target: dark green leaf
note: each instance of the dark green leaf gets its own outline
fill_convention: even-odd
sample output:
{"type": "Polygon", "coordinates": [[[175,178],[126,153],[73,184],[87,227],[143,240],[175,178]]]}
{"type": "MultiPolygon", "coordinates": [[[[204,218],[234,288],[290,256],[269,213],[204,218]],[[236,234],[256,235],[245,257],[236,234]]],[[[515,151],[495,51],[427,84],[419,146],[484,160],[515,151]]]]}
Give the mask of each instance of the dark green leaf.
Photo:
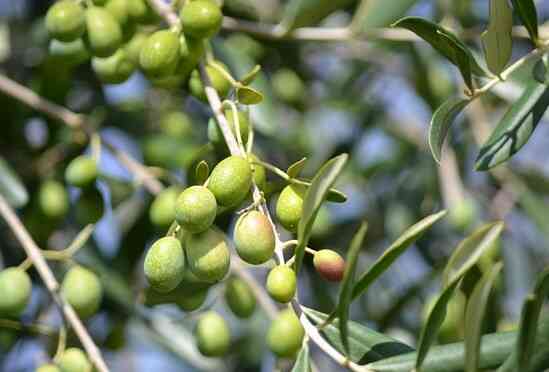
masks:
{"type": "Polygon", "coordinates": [[[529,139],[534,130],[541,119],[549,104],[549,87],[536,81],[531,81],[527,86],[520,98],[510,107],[489,138],[481,148],[476,161],[476,170],[487,170],[507,160],[519,150],[529,139]]]}
{"type": "Polygon", "coordinates": [[[302,216],[299,222],[298,229],[298,243],[295,249],[295,262],[294,264],[296,273],[298,273],[305,253],[305,248],[308,243],[315,218],[322,203],[326,198],[329,191],[346,164],[348,158],[348,154],[342,154],[329,160],[318,172],[313,179],[311,185],[307,190],[304,199],[302,216]]]}
{"type": "Polygon", "coordinates": [[[485,252],[491,248],[498,238],[503,230],[504,226],[503,222],[493,222],[485,225],[476,230],[473,234],[462,240],[451,256],[443,273],[443,282],[445,286],[449,286],[456,281],[462,278],[469,269],[475,265],[475,264],[485,252]]]}
{"type": "Polygon", "coordinates": [[[308,159],[304,156],[303,158],[289,166],[286,173],[287,173],[290,178],[294,178],[298,177],[305,165],[305,161],[308,159]]]}
{"type": "Polygon", "coordinates": [[[292,372],[310,372],[311,370],[311,365],[310,361],[309,348],[307,343],[304,343],[298,355],[295,363],[291,371],[292,372]]]}
{"type": "Polygon", "coordinates": [[[246,86],[238,87],[236,91],[238,100],[241,103],[247,105],[254,105],[259,103],[263,101],[263,95],[258,91],[250,87],[246,86]]]}
{"type": "Polygon", "coordinates": [[[540,83],[545,84],[549,84],[549,55],[545,54],[541,59],[536,62],[532,71],[534,78],[540,83]]]}
{"type": "Polygon", "coordinates": [[[480,364],[480,347],[483,324],[490,294],[502,266],[501,262],[492,267],[492,269],[485,274],[475,287],[468,301],[466,309],[465,320],[465,371],[470,372],[477,372],[480,364]]]}
{"type": "Polygon", "coordinates": [[[197,165],[195,169],[196,183],[200,185],[205,183],[208,178],[210,173],[208,164],[205,160],[201,160],[197,165]]]}
{"type": "Polygon", "coordinates": [[[455,97],[447,100],[434,112],[429,129],[429,145],[433,156],[436,161],[440,163],[442,148],[446,137],[451,126],[458,115],[467,105],[471,100],[455,97]]]}
{"type": "Polygon", "coordinates": [[[498,76],[504,69],[511,57],[512,47],[512,27],[513,23],[512,14],[512,10],[507,0],[490,0],[490,20],[487,31],[482,34],[482,39],[487,65],[490,71],[498,76]]]}
{"type": "Polygon", "coordinates": [[[375,281],[402,253],[418,239],[422,236],[422,234],[445,215],[447,211],[442,211],[426,217],[409,228],[395,241],[371,267],[369,270],[364,273],[354,287],[352,299],[356,298],[366,291],[371,283],[375,281]]]}
{"type": "Polygon", "coordinates": [[[8,203],[15,208],[19,208],[27,204],[29,197],[27,190],[17,175],[3,157],[0,157],[0,194],[5,197],[8,203]]]}
{"type": "Polygon", "coordinates": [[[515,10],[518,14],[523,24],[527,29],[531,39],[536,45],[539,36],[538,33],[538,26],[537,11],[533,0],[511,0],[512,3],[515,10]]]}
{"type": "Polygon", "coordinates": [[[347,195],[340,191],[336,189],[329,189],[327,197],[327,201],[333,202],[336,203],[343,203],[347,201],[347,195]]]}

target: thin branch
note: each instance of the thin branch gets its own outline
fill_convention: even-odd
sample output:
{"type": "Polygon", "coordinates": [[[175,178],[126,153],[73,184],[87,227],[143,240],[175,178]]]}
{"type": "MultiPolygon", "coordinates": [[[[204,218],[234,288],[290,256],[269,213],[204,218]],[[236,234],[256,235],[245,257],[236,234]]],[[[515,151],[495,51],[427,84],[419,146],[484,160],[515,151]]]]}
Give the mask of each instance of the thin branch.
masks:
{"type": "Polygon", "coordinates": [[[167,22],[170,27],[179,27],[179,19],[177,15],[173,10],[170,4],[162,0],[147,0],[150,5],[155,11],[159,15],[167,22]]]}
{"type": "Polygon", "coordinates": [[[0,195],[0,213],[33,263],[38,273],[54,300],[60,308],[67,322],[70,324],[92,362],[96,367],[99,372],[110,372],[102,357],[101,352],[90,336],[82,322],[72,307],[63,297],[59,292],[59,284],[53,274],[45,259],[42,255],[40,250],[13,210],[6,201],[2,195],[0,195]]]}

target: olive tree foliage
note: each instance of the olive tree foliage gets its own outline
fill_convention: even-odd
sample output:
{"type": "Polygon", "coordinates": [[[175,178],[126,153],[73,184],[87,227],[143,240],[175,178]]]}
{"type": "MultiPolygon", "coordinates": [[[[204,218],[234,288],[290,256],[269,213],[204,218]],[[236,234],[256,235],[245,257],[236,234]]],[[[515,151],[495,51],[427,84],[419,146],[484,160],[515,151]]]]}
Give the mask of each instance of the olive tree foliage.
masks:
{"type": "Polygon", "coordinates": [[[543,160],[546,143],[543,126],[549,99],[549,29],[543,24],[549,9],[542,1],[310,0],[61,0],[47,3],[28,1],[3,6],[7,15],[0,25],[0,97],[3,122],[0,140],[0,369],[48,372],[147,370],[159,362],[171,370],[412,371],[540,371],[548,368],[549,318],[543,308],[549,287],[546,250],[549,231],[545,210],[549,180],[543,160]]]}

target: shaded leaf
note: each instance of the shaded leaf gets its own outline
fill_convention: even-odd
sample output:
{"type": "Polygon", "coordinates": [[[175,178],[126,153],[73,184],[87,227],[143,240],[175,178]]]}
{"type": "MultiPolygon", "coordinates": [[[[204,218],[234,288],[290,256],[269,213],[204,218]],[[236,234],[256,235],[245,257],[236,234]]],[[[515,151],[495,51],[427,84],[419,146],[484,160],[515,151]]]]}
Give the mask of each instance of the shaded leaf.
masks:
{"type": "Polygon", "coordinates": [[[304,157],[303,158],[289,166],[286,173],[291,178],[297,178],[304,167],[307,159],[308,158],[304,157]]]}
{"type": "Polygon", "coordinates": [[[544,84],[549,84],[549,55],[545,54],[541,59],[536,62],[532,71],[534,77],[539,83],[544,84]]]}
{"type": "Polygon", "coordinates": [[[490,21],[487,29],[482,35],[482,41],[487,65],[489,70],[496,75],[499,75],[504,69],[511,57],[512,49],[512,10],[507,0],[490,0],[490,21]]]}
{"type": "Polygon", "coordinates": [[[536,81],[531,81],[527,86],[519,99],[510,107],[489,138],[482,146],[476,161],[476,170],[486,170],[504,162],[517,152],[529,139],[534,130],[541,119],[549,104],[549,87],[536,81]]]}
{"type": "Polygon", "coordinates": [[[336,10],[343,8],[353,3],[356,0],[289,0],[285,7],[281,24],[283,25],[284,29],[291,30],[298,27],[309,26],[317,24],[321,20],[336,10]]]}
{"type": "Polygon", "coordinates": [[[538,24],[537,11],[533,0],[511,0],[512,3],[515,10],[518,14],[521,21],[528,31],[531,39],[536,44],[539,36],[538,31],[538,24]]]}
{"type": "Polygon", "coordinates": [[[501,262],[492,267],[475,286],[467,304],[465,316],[465,371],[471,372],[475,372],[479,369],[480,353],[480,345],[483,325],[490,294],[500,271],[502,267],[501,262]]]}
{"type": "Polygon", "coordinates": [[[384,0],[363,0],[353,20],[353,29],[359,32],[375,28],[387,27],[392,23],[403,16],[410,8],[418,2],[418,0],[393,0],[389,2],[384,0]]]}
{"type": "Polygon", "coordinates": [[[422,236],[422,234],[445,215],[447,211],[442,211],[426,217],[407,229],[383,254],[361,277],[353,288],[353,294],[352,299],[356,298],[366,291],[371,283],[373,283],[381,274],[387,270],[396,259],[410,246],[418,239],[422,236]]]}
{"type": "Polygon", "coordinates": [[[248,105],[254,105],[259,103],[263,101],[263,95],[258,91],[250,87],[246,86],[238,87],[236,93],[237,93],[238,101],[243,104],[248,105]]]}
{"type": "Polygon", "coordinates": [[[251,84],[258,75],[261,70],[261,66],[259,65],[255,65],[240,81],[242,84],[247,86],[247,85],[251,84]]]}
{"type": "Polygon", "coordinates": [[[0,193],[12,207],[19,208],[27,204],[29,197],[27,190],[17,175],[3,157],[0,157],[0,193]]]}
{"type": "Polygon", "coordinates": [[[298,273],[305,253],[305,248],[308,243],[315,218],[322,203],[326,198],[329,190],[336,180],[346,163],[348,158],[348,154],[342,154],[329,160],[318,172],[313,179],[309,188],[308,188],[304,198],[302,215],[298,225],[298,243],[295,249],[295,261],[294,265],[296,273],[298,273]]]}
{"type": "Polygon", "coordinates": [[[447,100],[434,112],[429,129],[429,145],[433,156],[436,161],[440,163],[442,148],[446,137],[451,126],[458,115],[467,105],[471,101],[464,98],[455,97],[447,100]]]}
{"type": "Polygon", "coordinates": [[[327,199],[328,201],[338,203],[343,203],[347,201],[347,195],[344,193],[336,189],[330,189],[328,192],[327,199]]]}
{"type": "Polygon", "coordinates": [[[311,365],[310,361],[309,348],[307,343],[304,343],[298,355],[295,363],[291,371],[292,372],[310,372],[311,370],[311,365]]]}
{"type": "Polygon", "coordinates": [[[197,164],[195,171],[196,183],[200,185],[205,183],[209,176],[210,171],[209,168],[208,164],[204,159],[197,164]]]}

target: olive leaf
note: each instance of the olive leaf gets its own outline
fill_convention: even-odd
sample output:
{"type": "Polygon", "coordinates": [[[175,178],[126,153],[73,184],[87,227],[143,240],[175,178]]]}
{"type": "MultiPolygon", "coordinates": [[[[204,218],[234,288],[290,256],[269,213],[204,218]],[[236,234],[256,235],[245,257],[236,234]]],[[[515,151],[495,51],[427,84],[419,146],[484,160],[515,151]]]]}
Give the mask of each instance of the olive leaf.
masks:
{"type": "Polygon", "coordinates": [[[205,183],[209,176],[210,171],[209,168],[208,164],[205,160],[201,160],[196,166],[195,171],[196,183],[200,185],[205,183]]]}
{"type": "Polygon", "coordinates": [[[538,31],[538,22],[537,11],[533,0],[511,0],[512,3],[515,10],[518,14],[521,21],[526,28],[529,34],[531,40],[536,44],[538,40],[539,36],[538,31]]]}
{"type": "Polygon", "coordinates": [[[284,29],[291,30],[300,27],[314,25],[337,9],[340,9],[353,3],[353,0],[291,0],[286,3],[283,13],[281,24],[284,29]]]}
{"type": "Polygon", "coordinates": [[[261,70],[261,66],[256,64],[244,77],[240,80],[241,84],[246,86],[252,83],[258,75],[261,70]]]}
{"type": "Polygon", "coordinates": [[[254,105],[260,103],[263,99],[263,95],[258,91],[250,87],[246,86],[241,86],[236,89],[237,98],[239,102],[246,105],[254,105]]]}
{"type": "Polygon", "coordinates": [[[302,347],[299,353],[298,354],[296,361],[291,371],[292,372],[310,372],[311,370],[311,364],[308,344],[305,342],[302,347]]]}
{"type": "Polygon", "coordinates": [[[549,104],[549,86],[533,80],[529,82],[520,98],[510,107],[489,138],[482,146],[479,152],[475,165],[477,170],[487,170],[506,161],[526,144],[539,122],[542,118],[549,104]]]}
{"type": "Polygon", "coordinates": [[[2,195],[10,205],[16,208],[20,208],[28,203],[29,197],[28,192],[18,176],[4,158],[0,156],[0,195],[2,195]]]}
{"type": "Polygon", "coordinates": [[[490,0],[490,21],[487,29],[481,36],[487,64],[489,70],[496,75],[500,75],[511,58],[512,48],[512,27],[513,23],[512,16],[512,10],[507,0],[490,0]]]}
{"type": "Polygon", "coordinates": [[[352,28],[358,32],[362,31],[366,31],[373,28],[377,28],[386,27],[401,17],[419,1],[417,0],[393,0],[389,2],[384,0],[362,0],[362,1],[352,21],[352,28]]]}
{"type": "Polygon", "coordinates": [[[549,55],[545,54],[541,59],[537,61],[532,70],[533,76],[539,83],[545,84],[549,84],[549,55]]]}
{"type": "Polygon", "coordinates": [[[443,144],[450,128],[461,111],[469,104],[470,100],[463,98],[456,97],[448,99],[434,113],[430,124],[428,140],[432,155],[437,162],[440,162],[443,144]]]}
{"type": "Polygon", "coordinates": [[[304,157],[303,158],[289,166],[286,172],[289,177],[291,178],[295,178],[299,176],[305,165],[305,163],[307,159],[308,158],[304,157]]]}

